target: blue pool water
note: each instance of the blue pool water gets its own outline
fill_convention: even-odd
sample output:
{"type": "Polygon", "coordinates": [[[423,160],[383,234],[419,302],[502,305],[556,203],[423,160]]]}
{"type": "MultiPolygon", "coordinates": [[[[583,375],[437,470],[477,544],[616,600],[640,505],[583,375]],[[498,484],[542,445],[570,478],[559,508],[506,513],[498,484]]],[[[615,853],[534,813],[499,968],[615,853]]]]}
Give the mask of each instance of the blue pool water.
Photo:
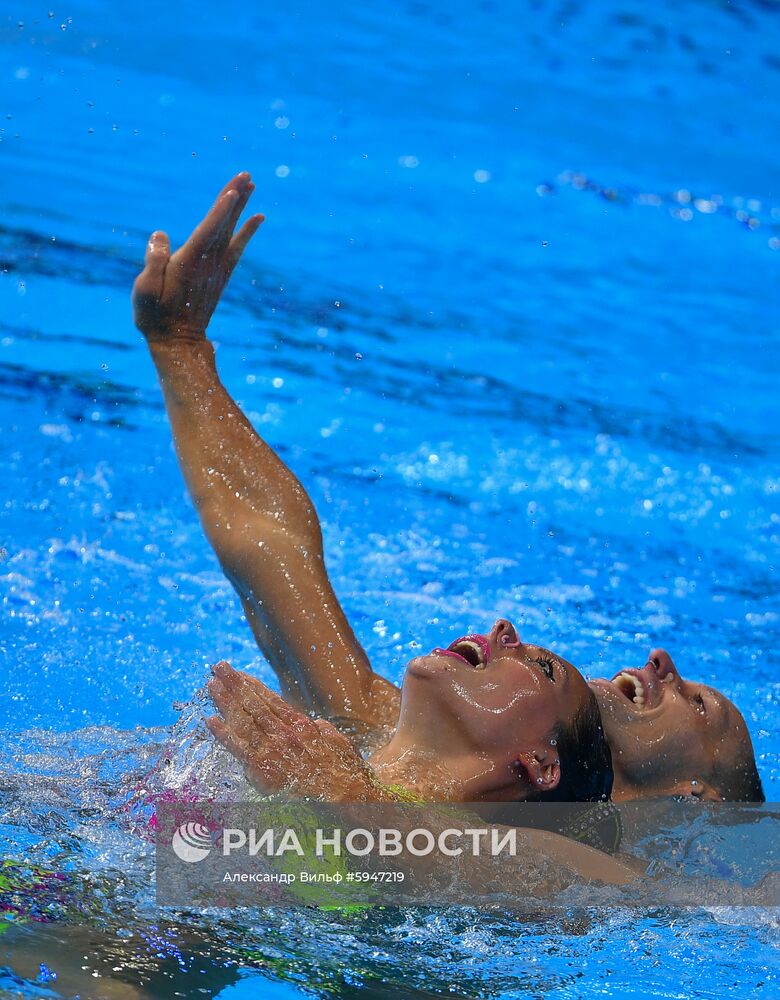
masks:
{"type": "MultiPolygon", "coordinates": [[[[227,177],[250,168],[267,222],[242,262],[212,327],[224,382],[310,490],[322,517],[332,580],[374,664],[396,681],[413,651],[505,616],[594,675],[641,663],[652,645],[668,647],[685,673],[722,688],[745,712],[769,800],[780,797],[777,562],[780,551],[777,289],[780,285],[780,10],[770,2],[537,2],[312,4],[236,9],[199,4],[98,4],[93,0],[55,8],[21,2],[0,23],[2,210],[0,225],[0,541],[3,854],[49,861],[96,878],[79,932],[99,922],[115,940],[165,934],[163,951],[207,964],[219,996],[321,994],[387,995],[708,997],[777,991],[779,931],[772,912],[591,913],[586,921],[526,923],[468,912],[406,911],[391,918],[271,914],[249,927],[214,917],[155,924],[146,854],[118,819],[123,800],[218,657],[270,679],[231,592],[201,534],[179,475],[152,367],[130,317],[128,292],[153,227],[182,240],[227,177]],[[121,905],[106,888],[119,870],[130,874],[121,905]]],[[[0,990],[17,982],[0,961],[0,990]]]]}

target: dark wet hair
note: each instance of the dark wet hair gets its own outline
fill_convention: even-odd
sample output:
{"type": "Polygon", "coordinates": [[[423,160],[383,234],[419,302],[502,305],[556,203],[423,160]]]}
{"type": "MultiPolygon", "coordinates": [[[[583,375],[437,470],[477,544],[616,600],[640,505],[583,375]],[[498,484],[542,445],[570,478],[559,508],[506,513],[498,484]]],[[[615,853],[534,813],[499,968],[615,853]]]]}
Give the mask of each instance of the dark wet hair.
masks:
{"type": "Polygon", "coordinates": [[[569,726],[559,728],[556,736],[560,765],[560,782],[555,789],[540,796],[541,801],[566,802],[582,802],[603,801],[609,799],[612,790],[613,780],[612,756],[603,728],[598,703],[592,691],[588,690],[587,702],[577,713],[569,726]]]}

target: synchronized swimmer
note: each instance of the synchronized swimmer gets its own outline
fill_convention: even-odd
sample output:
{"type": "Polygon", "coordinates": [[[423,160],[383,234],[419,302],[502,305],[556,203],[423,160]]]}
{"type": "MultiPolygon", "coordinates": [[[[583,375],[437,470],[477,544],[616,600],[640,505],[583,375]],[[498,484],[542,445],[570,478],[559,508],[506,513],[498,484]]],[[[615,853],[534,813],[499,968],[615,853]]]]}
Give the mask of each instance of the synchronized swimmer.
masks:
{"type": "Polygon", "coordinates": [[[254,214],[236,231],[237,223],[254,189],[249,173],[236,175],[183,246],[172,254],[166,234],[153,232],[133,294],[135,323],[144,335],[159,376],[181,468],[206,535],[238,595],[260,649],[277,675],[283,696],[222,661],[208,687],[220,714],[207,720],[213,735],[243,763],[250,781],[263,792],[285,791],[339,801],[447,800],[452,801],[590,801],[685,796],[713,800],[764,801],[747,725],[737,708],[716,689],[684,679],[667,652],[654,649],[643,668],[620,670],[614,678],[586,681],[576,667],[554,652],[521,639],[512,622],[501,618],[485,633],[459,637],[410,662],[400,689],[373,670],[336,597],[326,571],[319,518],[304,487],[255,430],[220,381],[206,329],[229,277],[264,217],[254,214]],[[351,739],[359,731],[375,748],[365,760],[351,739]]]}

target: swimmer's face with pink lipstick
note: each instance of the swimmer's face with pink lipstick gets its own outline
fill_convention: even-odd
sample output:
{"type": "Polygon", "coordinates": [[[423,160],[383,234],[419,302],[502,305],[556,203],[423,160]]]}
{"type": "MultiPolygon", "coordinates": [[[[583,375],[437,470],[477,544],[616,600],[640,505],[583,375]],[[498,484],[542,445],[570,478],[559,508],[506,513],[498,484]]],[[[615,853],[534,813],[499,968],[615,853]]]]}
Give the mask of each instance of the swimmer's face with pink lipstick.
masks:
{"type": "Polygon", "coordinates": [[[494,800],[528,798],[559,790],[566,798],[574,797],[573,784],[583,795],[592,794],[594,785],[598,786],[597,798],[611,786],[611,771],[595,700],[580,672],[560,656],[540,646],[522,642],[511,622],[500,618],[489,633],[466,635],[409,662],[403,685],[399,721],[392,749],[429,750],[457,777],[470,797],[494,800]],[[570,751],[575,742],[587,748],[586,760],[581,759],[580,750],[570,751]],[[599,760],[591,761],[594,746],[599,760]]]}
{"type": "Polygon", "coordinates": [[[683,679],[679,670],[667,652],[657,648],[652,651],[643,669],[623,669],[610,681],[603,679],[593,680],[590,685],[598,700],[605,732],[611,748],[615,778],[612,798],[620,800],[669,795],[684,795],[713,800],[762,801],[763,797],[748,729],[740,712],[728,698],[712,687],[683,679]]]}

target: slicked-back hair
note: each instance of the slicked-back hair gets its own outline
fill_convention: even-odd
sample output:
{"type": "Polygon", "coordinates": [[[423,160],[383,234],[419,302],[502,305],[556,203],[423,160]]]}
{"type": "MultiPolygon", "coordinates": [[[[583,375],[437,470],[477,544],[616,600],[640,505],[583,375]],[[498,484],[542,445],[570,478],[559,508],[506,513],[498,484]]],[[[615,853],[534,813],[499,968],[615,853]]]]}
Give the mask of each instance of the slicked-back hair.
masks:
{"type": "Polygon", "coordinates": [[[587,702],[577,713],[569,726],[560,728],[556,736],[561,776],[558,786],[550,792],[541,793],[540,801],[571,802],[604,801],[610,798],[613,784],[612,755],[605,736],[598,703],[593,692],[589,690],[587,702]]]}

